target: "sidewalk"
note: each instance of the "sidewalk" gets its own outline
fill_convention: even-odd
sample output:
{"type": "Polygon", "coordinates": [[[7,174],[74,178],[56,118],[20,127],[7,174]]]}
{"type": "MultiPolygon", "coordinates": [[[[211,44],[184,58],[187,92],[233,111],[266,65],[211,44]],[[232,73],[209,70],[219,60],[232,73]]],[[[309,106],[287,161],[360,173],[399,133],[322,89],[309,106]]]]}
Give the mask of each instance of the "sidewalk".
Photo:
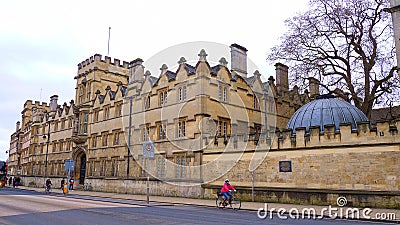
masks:
{"type": "MultiPolygon", "coordinates": [[[[274,211],[273,218],[278,219],[277,211],[282,212],[282,216],[289,217],[288,212],[292,212],[292,215],[299,214],[301,219],[302,211],[305,215],[306,219],[311,209],[314,213],[314,209],[317,219],[322,213],[325,218],[336,213],[340,216],[341,211],[342,215],[346,215],[346,211],[348,212],[349,218],[352,218],[352,213],[355,208],[331,206],[301,205],[273,203],[249,202],[242,202],[241,207],[242,210],[248,210],[252,211],[256,214],[260,208],[267,209],[268,212],[274,211]],[[333,210],[331,214],[329,214],[329,207],[333,210]]],[[[205,199],[195,199],[176,197],[150,196],[150,203],[165,203],[177,205],[189,205],[209,207],[216,207],[215,200],[205,199]]],[[[372,218],[361,218],[363,214],[363,209],[359,209],[359,212],[361,220],[385,222],[400,224],[400,210],[388,209],[376,209],[374,208],[369,211],[365,210],[364,212],[372,218]]],[[[76,195],[98,197],[117,199],[140,201],[146,202],[146,195],[137,195],[90,191],[74,190],[67,195],[76,195]]],[[[17,187],[20,189],[30,190],[40,192],[44,192],[44,188],[38,188],[22,186],[17,187]]],[[[52,193],[58,193],[62,194],[62,189],[52,189],[52,193]]],[[[267,215],[263,211],[259,212],[260,216],[267,215]]],[[[272,215],[268,215],[269,219],[272,215]]]]}

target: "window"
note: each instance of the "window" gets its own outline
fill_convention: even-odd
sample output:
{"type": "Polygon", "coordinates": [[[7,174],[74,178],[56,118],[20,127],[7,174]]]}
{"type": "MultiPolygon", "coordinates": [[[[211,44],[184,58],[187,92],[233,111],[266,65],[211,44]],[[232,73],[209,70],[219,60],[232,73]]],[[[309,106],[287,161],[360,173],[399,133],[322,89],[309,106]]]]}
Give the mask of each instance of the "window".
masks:
{"type": "Polygon", "coordinates": [[[167,99],[168,91],[167,89],[162,89],[164,90],[160,90],[159,93],[159,105],[161,106],[166,104],[167,103],[167,99]]]}
{"type": "Polygon", "coordinates": [[[71,128],[72,128],[73,124],[73,118],[70,118],[68,122],[68,127],[71,128]]]}
{"type": "Polygon", "coordinates": [[[148,141],[149,139],[150,126],[148,125],[146,125],[143,129],[143,139],[141,140],[145,141],[148,141]]]}
{"type": "Polygon", "coordinates": [[[218,98],[221,102],[222,100],[222,87],[220,86],[219,85],[218,98]]]}
{"type": "Polygon", "coordinates": [[[64,130],[65,128],[65,122],[64,118],[61,122],[61,130],[64,130]]]}
{"type": "Polygon", "coordinates": [[[80,104],[83,103],[84,99],[84,90],[85,92],[84,87],[83,85],[80,85],[78,89],[78,101],[79,99],[78,103],[80,104]]]}
{"type": "Polygon", "coordinates": [[[99,119],[99,110],[95,110],[94,113],[93,118],[93,122],[97,122],[99,119]]]}
{"type": "Polygon", "coordinates": [[[69,141],[71,140],[67,141],[66,149],[68,152],[71,148],[71,141],[69,141]]]}
{"type": "Polygon", "coordinates": [[[122,104],[120,103],[116,103],[115,106],[115,117],[120,117],[122,114],[122,104]]]}
{"type": "Polygon", "coordinates": [[[178,128],[177,126],[178,133],[178,137],[185,137],[186,135],[186,122],[184,120],[180,120],[179,122],[178,120],[178,128]]]}
{"type": "Polygon", "coordinates": [[[104,120],[108,120],[110,115],[110,107],[108,106],[104,108],[104,118],[103,116],[104,120]]]}
{"type": "Polygon", "coordinates": [[[97,147],[97,138],[95,135],[92,139],[92,147],[95,148],[97,147]]]}
{"type": "Polygon", "coordinates": [[[176,159],[177,168],[176,169],[176,177],[179,178],[185,178],[186,158],[185,156],[177,156],[176,159]]]}
{"type": "Polygon", "coordinates": [[[224,119],[219,120],[221,121],[217,121],[218,127],[218,136],[222,137],[226,137],[230,134],[228,132],[230,122],[228,121],[230,120],[224,119]]]}
{"type": "Polygon", "coordinates": [[[108,134],[104,133],[106,134],[102,134],[102,146],[107,146],[108,142],[107,144],[108,139],[107,141],[108,137],[108,134]]]}
{"type": "Polygon", "coordinates": [[[88,122],[89,114],[85,113],[84,116],[83,130],[83,134],[84,132],[86,134],[88,131],[88,122]]]}
{"type": "Polygon", "coordinates": [[[255,134],[254,139],[255,144],[257,144],[259,140],[261,132],[261,125],[259,124],[254,124],[254,136],[255,134]]]}
{"type": "Polygon", "coordinates": [[[120,141],[120,132],[116,132],[114,135],[114,145],[119,145],[120,141]]]}
{"type": "Polygon", "coordinates": [[[260,107],[259,100],[255,94],[254,93],[253,100],[253,105],[254,109],[260,109],[260,107]]]}
{"type": "Polygon", "coordinates": [[[145,99],[145,104],[144,108],[146,109],[150,109],[150,105],[151,101],[150,103],[151,98],[149,94],[145,99]]]}
{"type": "Polygon", "coordinates": [[[91,93],[91,83],[88,83],[87,88],[87,94],[86,98],[89,102],[90,101],[91,93]]]}
{"type": "Polygon", "coordinates": [[[157,171],[158,177],[165,177],[166,173],[165,172],[165,165],[166,167],[165,158],[163,156],[159,156],[161,157],[158,157],[157,162],[157,171]]]}
{"type": "Polygon", "coordinates": [[[57,122],[56,120],[55,125],[54,131],[57,131],[58,129],[58,120],[57,122]]]}
{"type": "Polygon", "coordinates": [[[119,162],[117,158],[114,158],[112,161],[112,172],[111,176],[115,176],[114,177],[118,176],[119,164],[119,162]]]}
{"type": "Polygon", "coordinates": [[[187,93],[187,89],[185,85],[184,87],[180,87],[178,90],[179,94],[178,92],[178,100],[179,102],[187,100],[186,99],[187,93]]]}
{"type": "Polygon", "coordinates": [[[219,101],[224,102],[226,102],[227,101],[228,89],[227,87],[219,86],[218,93],[218,97],[219,101]]]}
{"type": "Polygon", "coordinates": [[[166,125],[162,124],[159,124],[158,127],[158,138],[159,140],[167,138],[166,137],[166,125]]]}
{"type": "Polygon", "coordinates": [[[226,102],[227,100],[227,89],[225,86],[223,89],[223,101],[226,102]]]}

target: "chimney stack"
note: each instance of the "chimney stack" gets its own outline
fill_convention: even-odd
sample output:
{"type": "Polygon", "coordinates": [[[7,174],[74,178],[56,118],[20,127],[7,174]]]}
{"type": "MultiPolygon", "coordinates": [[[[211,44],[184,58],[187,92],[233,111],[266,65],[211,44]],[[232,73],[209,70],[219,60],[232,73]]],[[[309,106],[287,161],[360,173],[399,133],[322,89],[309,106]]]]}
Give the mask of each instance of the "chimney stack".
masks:
{"type": "Polygon", "coordinates": [[[129,70],[129,75],[130,75],[129,79],[129,83],[132,83],[136,81],[143,81],[144,79],[144,66],[142,65],[143,61],[142,59],[138,58],[134,60],[130,63],[129,70]]]}
{"type": "Polygon", "coordinates": [[[288,66],[285,65],[281,63],[277,63],[275,64],[276,76],[276,84],[278,91],[279,92],[283,91],[287,91],[289,90],[288,79],[288,66]]]}
{"type": "Polygon", "coordinates": [[[319,91],[320,82],[316,78],[310,77],[309,79],[309,83],[310,97],[314,99],[320,94],[319,91]]]}
{"type": "Polygon", "coordinates": [[[20,123],[21,122],[17,121],[16,126],[16,133],[20,128],[20,123]]]}
{"type": "Polygon", "coordinates": [[[58,95],[54,95],[50,97],[50,106],[49,104],[50,108],[50,112],[55,112],[57,108],[58,104],[57,105],[58,95]]]}
{"type": "Polygon", "coordinates": [[[232,72],[236,72],[239,75],[246,78],[247,76],[247,49],[235,43],[230,46],[231,50],[231,70],[232,72]]]}

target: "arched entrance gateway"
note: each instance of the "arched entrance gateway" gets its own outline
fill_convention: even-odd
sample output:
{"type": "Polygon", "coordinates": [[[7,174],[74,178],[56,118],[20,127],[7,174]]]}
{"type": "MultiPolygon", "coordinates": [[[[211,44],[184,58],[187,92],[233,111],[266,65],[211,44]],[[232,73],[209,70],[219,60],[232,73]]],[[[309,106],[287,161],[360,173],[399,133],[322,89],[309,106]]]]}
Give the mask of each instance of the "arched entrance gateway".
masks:
{"type": "Polygon", "coordinates": [[[78,148],[73,155],[73,158],[75,162],[75,166],[74,177],[76,182],[78,182],[83,185],[85,180],[86,170],[86,154],[84,149],[82,148],[78,148]]]}

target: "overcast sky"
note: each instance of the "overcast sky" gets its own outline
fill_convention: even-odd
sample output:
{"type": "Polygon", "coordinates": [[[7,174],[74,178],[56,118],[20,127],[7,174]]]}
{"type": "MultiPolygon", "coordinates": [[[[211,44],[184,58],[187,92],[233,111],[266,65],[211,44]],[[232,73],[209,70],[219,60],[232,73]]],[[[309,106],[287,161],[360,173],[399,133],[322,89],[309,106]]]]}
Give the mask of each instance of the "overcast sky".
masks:
{"type": "MultiPolygon", "coordinates": [[[[20,120],[24,102],[28,100],[49,102],[49,97],[54,94],[59,94],[59,105],[74,99],[75,83],[74,77],[77,71],[77,64],[96,53],[107,55],[108,27],[111,27],[110,56],[126,62],[139,57],[145,60],[162,50],[171,46],[187,42],[200,41],[215,42],[228,45],[238,43],[248,49],[248,56],[259,68],[264,77],[274,75],[274,67],[266,62],[265,58],[269,49],[279,43],[279,38],[285,31],[284,20],[307,8],[308,0],[262,1],[217,1],[213,0],[193,1],[159,1],[149,0],[143,1],[36,1],[2,1],[0,8],[0,80],[2,87],[0,91],[1,96],[0,113],[0,161],[8,158],[5,152],[9,149],[10,136],[15,130],[15,123],[20,120]]],[[[157,76],[159,71],[151,72],[157,76]]]]}

